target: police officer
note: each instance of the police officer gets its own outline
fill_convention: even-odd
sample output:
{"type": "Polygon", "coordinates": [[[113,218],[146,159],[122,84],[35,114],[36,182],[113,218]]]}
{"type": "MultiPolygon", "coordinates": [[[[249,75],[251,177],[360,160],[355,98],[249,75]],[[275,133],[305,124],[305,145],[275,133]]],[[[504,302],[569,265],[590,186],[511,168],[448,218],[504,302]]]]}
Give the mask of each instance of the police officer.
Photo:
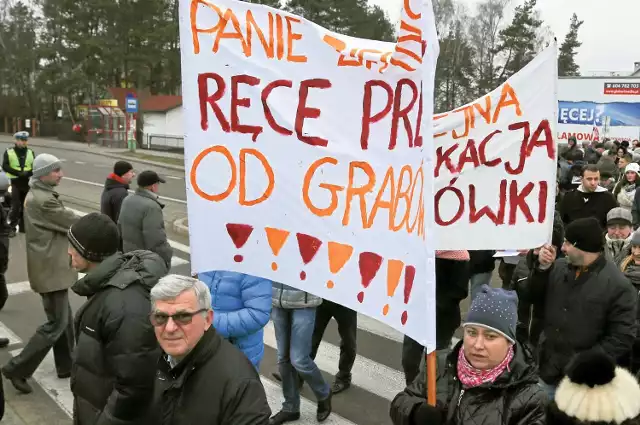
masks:
{"type": "Polygon", "coordinates": [[[11,211],[9,217],[9,222],[11,229],[10,237],[16,236],[16,226],[19,226],[19,232],[24,233],[23,207],[26,196],[29,190],[29,180],[32,175],[32,169],[35,156],[34,152],[27,145],[29,133],[25,131],[21,131],[14,134],[15,142],[15,146],[6,150],[3,157],[2,168],[11,181],[11,190],[12,200],[11,211]]]}

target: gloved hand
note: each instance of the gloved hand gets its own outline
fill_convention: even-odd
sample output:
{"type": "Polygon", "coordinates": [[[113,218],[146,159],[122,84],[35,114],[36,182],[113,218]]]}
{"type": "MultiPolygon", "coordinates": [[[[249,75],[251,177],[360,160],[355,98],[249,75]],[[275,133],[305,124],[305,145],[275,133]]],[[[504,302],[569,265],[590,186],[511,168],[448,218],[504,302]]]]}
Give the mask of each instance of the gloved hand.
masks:
{"type": "Polygon", "coordinates": [[[413,425],[439,425],[444,424],[446,420],[444,412],[442,408],[438,406],[434,407],[425,402],[416,406],[413,410],[410,417],[410,423],[413,425]]]}

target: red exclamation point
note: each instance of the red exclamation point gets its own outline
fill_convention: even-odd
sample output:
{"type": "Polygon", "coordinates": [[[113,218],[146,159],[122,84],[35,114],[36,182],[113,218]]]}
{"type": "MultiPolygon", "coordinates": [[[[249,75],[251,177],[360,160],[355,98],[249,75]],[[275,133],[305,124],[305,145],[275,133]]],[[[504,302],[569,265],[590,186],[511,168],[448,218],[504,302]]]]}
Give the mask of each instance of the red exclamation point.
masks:
{"type": "MultiPolygon", "coordinates": [[[[228,234],[229,234],[236,248],[240,249],[245,245],[253,230],[252,226],[244,224],[236,224],[228,223],[226,226],[228,234]]],[[[243,262],[243,256],[238,254],[234,256],[234,262],[243,262]]]]}
{"type": "MultiPolygon", "coordinates": [[[[312,261],[319,249],[323,242],[312,236],[304,234],[298,233],[296,235],[299,247],[299,249],[303,262],[305,265],[312,261]]],[[[306,272],[301,270],[300,275],[300,280],[306,280],[306,272]]]]}
{"type": "MultiPolygon", "coordinates": [[[[362,286],[366,289],[370,284],[376,275],[381,265],[382,261],[382,257],[377,254],[369,252],[362,252],[359,257],[359,267],[362,280],[362,286]]],[[[358,293],[357,298],[360,303],[363,303],[364,299],[364,291],[358,293]]]]}
{"type": "MultiPolygon", "coordinates": [[[[410,297],[413,285],[416,271],[414,266],[405,266],[405,274],[404,297],[404,303],[408,304],[410,297]]],[[[401,320],[402,326],[406,324],[408,317],[407,311],[404,311],[401,316],[401,320]]]]}

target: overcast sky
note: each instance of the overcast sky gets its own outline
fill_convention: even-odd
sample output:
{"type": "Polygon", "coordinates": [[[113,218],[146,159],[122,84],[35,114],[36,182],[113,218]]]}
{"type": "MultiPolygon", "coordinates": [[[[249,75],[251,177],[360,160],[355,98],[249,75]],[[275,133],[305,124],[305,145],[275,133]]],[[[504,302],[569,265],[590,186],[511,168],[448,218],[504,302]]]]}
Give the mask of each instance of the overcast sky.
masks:
{"type": "MultiPolygon", "coordinates": [[[[583,43],[578,52],[577,61],[583,75],[591,75],[595,72],[615,71],[629,73],[633,71],[633,62],[640,62],[640,45],[638,41],[638,34],[640,23],[640,0],[608,0],[604,2],[593,0],[538,0],[537,6],[545,22],[561,43],[568,30],[571,16],[575,11],[581,20],[585,21],[579,32],[579,38],[583,43]]],[[[402,0],[368,0],[373,3],[382,6],[388,13],[393,22],[397,22],[402,0]]],[[[471,10],[479,0],[465,0],[471,10]]],[[[525,0],[512,0],[512,8],[525,0]]]]}

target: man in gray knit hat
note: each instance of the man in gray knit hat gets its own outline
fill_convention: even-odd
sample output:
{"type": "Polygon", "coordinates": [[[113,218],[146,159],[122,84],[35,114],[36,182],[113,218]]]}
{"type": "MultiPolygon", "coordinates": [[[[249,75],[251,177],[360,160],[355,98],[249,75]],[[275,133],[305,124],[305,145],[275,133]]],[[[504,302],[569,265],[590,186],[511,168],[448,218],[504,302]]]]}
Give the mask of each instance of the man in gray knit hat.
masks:
{"type": "Polygon", "coordinates": [[[54,189],[60,182],[63,176],[60,160],[51,154],[39,154],[33,162],[33,175],[29,183],[31,189],[26,198],[24,208],[24,216],[26,231],[27,268],[30,284],[33,291],[41,295],[43,305],[48,321],[39,327],[19,355],[15,357],[2,369],[2,374],[21,392],[29,394],[32,390],[26,379],[32,375],[52,347],[58,378],[67,378],[71,375],[73,340],[73,319],[68,297],[68,288],[77,281],[77,273],[71,268],[68,252],[67,233],[70,227],[78,219],[74,213],[63,206],[58,194],[54,189]]]}

